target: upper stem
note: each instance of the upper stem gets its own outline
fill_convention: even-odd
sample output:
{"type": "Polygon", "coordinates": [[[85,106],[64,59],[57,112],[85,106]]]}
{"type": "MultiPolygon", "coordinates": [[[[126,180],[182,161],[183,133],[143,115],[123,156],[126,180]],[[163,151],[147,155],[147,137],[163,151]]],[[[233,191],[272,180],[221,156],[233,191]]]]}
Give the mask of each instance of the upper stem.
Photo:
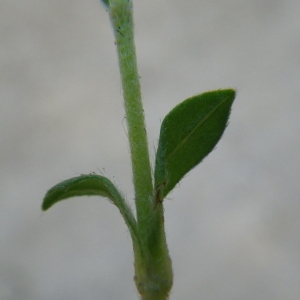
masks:
{"type": "Polygon", "coordinates": [[[142,236],[147,236],[146,232],[148,227],[148,218],[151,208],[153,189],[151,169],[149,155],[147,136],[145,125],[143,105],[142,105],[140,84],[139,79],[134,41],[133,23],[132,8],[132,4],[130,0],[111,0],[109,6],[110,17],[114,31],[119,61],[125,107],[132,164],[133,180],[135,191],[135,198],[137,214],[137,222],[142,236]]]}

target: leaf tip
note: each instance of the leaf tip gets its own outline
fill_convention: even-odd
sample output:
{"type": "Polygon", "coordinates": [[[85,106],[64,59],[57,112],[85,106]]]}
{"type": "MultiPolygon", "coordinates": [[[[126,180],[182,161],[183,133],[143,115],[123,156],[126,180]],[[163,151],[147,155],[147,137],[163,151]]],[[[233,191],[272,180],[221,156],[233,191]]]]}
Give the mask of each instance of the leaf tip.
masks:
{"type": "Polygon", "coordinates": [[[54,204],[53,201],[49,201],[49,197],[51,196],[49,192],[52,190],[50,189],[46,194],[43,199],[42,203],[41,208],[42,211],[46,211],[47,210],[54,204]]]}
{"type": "MultiPolygon", "coordinates": [[[[230,99],[233,101],[236,95],[236,90],[231,88],[226,88],[228,89],[221,89],[214,92],[220,93],[219,94],[219,95],[230,99]]],[[[210,93],[209,91],[208,93],[210,93]]]]}

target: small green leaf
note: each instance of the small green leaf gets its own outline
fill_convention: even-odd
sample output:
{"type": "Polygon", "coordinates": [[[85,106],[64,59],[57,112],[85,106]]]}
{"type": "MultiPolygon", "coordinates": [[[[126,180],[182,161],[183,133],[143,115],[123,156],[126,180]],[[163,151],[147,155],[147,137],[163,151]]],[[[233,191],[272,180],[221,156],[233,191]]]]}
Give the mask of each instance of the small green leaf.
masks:
{"type": "Polygon", "coordinates": [[[99,175],[93,174],[88,174],[86,175],[82,175],[77,177],[71,178],[60,183],[51,188],[46,194],[43,200],[42,209],[46,210],[56,203],[71,197],[82,196],[92,196],[97,195],[109,198],[115,205],[119,206],[118,203],[122,198],[118,191],[111,181],[105,177],[99,175]]]}
{"type": "Polygon", "coordinates": [[[214,148],[220,139],[226,127],[230,113],[231,106],[235,97],[235,91],[231,89],[207,92],[187,99],[172,109],[162,122],[156,158],[155,175],[155,184],[157,201],[161,201],[189,171],[202,161],[214,148]]]}
{"type": "Polygon", "coordinates": [[[115,186],[110,180],[105,177],[95,174],[87,174],[76,177],[71,178],[60,183],[51,188],[46,194],[43,200],[42,206],[42,210],[47,210],[56,203],[63,200],[67,199],[71,197],[82,196],[101,196],[109,198],[114,204],[118,207],[121,214],[130,231],[134,244],[139,244],[139,238],[137,228],[136,221],[133,215],[132,211],[123,198],[118,190],[115,186]]]}

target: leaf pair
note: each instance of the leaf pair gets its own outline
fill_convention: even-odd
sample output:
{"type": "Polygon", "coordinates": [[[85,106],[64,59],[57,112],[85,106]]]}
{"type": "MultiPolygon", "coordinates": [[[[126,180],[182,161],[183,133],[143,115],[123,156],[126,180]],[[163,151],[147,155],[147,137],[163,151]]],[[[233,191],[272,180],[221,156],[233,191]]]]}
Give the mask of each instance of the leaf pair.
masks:
{"type": "Polygon", "coordinates": [[[184,101],[171,110],[162,122],[156,159],[155,172],[155,184],[157,201],[162,201],[166,196],[187,173],[198,164],[212,151],[220,139],[227,125],[232,103],[235,97],[235,91],[231,89],[208,92],[192,97],[184,101]]]}
{"type": "MultiPolygon", "coordinates": [[[[167,116],[163,120],[161,127],[154,174],[156,194],[156,201],[162,201],[166,196],[187,173],[198,164],[212,151],[221,137],[226,127],[230,113],[231,106],[235,96],[235,91],[231,89],[208,92],[192,97],[184,101],[171,110],[167,116]]],[[[88,196],[97,195],[107,197],[118,207],[126,222],[132,232],[136,232],[136,222],[131,210],[113,183],[108,179],[102,176],[94,174],[88,174],[66,180],[58,184],[49,190],[45,196],[42,207],[43,210],[47,210],[55,203],[74,196],[88,196]]]]}

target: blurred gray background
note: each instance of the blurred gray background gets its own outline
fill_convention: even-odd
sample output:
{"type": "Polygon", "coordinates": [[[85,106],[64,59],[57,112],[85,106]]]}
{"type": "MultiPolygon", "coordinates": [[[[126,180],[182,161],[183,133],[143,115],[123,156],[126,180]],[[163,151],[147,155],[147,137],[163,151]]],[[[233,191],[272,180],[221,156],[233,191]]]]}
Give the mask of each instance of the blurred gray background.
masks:
{"type": "MultiPolygon", "coordinates": [[[[238,91],[228,128],[217,148],[204,162],[187,176],[165,202],[166,228],[175,275],[171,300],[193,299],[214,300],[295,300],[300,298],[300,233],[299,164],[300,142],[300,0],[202,0],[154,0],[150,1],[134,0],[136,42],[152,160],[154,156],[161,121],[170,109],[186,98],[208,90],[231,87],[238,91]]],[[[62,180],[84,173],[105,173],[117,183],[130,202],[133,197],[129,152],[126,136],[121,87],[113,37],[107,13],[97,0],[26,0],[1,0],[0,7],[0,227],[0,300],[92,300],[105,299],[118,300],[139,299],[133,281],[133,261],[130,237],[117,209],[103,198],[79,198],[63,202],[43,214],[39,208],[46,190],[62,180]]]]}

